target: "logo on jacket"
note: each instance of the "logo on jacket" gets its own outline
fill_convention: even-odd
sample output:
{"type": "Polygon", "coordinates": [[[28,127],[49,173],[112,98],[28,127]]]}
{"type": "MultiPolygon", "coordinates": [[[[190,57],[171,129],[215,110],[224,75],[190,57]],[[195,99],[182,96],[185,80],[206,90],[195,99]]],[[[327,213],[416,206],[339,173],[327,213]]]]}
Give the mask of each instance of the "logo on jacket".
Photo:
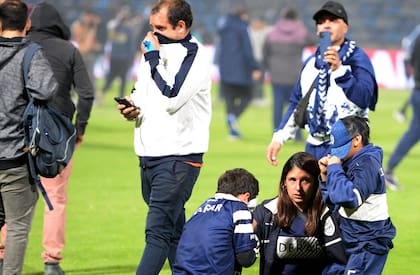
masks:
{"type": "Polygon", "coordinates": [[[317,238],[315,237],[297,237],[279,236],[277,240],[277,250],[276,248],[277,256],[281,259],[291,259],[312,258],[317,258],[323,255],[323,251],[321,247],[317,238]]]}

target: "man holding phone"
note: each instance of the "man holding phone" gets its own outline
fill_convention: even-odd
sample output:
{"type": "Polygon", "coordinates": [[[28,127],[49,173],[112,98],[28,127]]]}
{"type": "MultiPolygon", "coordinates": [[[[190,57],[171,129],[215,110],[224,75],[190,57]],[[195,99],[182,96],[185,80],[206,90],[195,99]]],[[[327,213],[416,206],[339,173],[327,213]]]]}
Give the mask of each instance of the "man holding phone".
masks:
{"type": "Polygon", "coordinates": [[[146,222],[146,244],[136,274],[141,275],[145,274],[152,275],[159,273],[167,258],[172,268],[175,260],[175,254],[185,221],[184,205],[189,198],[203,163],[203,155],[208,149],[211,112],[211,80],[210,76],[211,60],[206,54],[202,45],[190,33],[193,17],[190,6],[185,0],[160,0],[152,7],[149,21],[153,31],[147,33],[141,45],[142,59],[139,67],[138,78],[132,93],[127,99],[133,106],[127,106],[123,103],[116,106],[126,119],[135,121],[135,152],[139,156],[143,199],[149,207],[146,222]]]}
{"type": "Polygon", "coordinates": [[[288,140],[293,138],[298,128],[294,119],[294,113],[299,100],[313,87],[307,108],[307,118],[308,124],[304,126],[308,133],[307,141],[305,150],[319,159],[330,152],[330,133],[332,125],[340,118],[352,115],[367,117],[369,109],[374,111],[378,96],[378,89],[372,64],[364,51],[356,46],[356,42],[345,37],[349,29],[347,13],[341,4],[333,1],[328,1],[312,16],[316,24],[317,33],[320,38],[320,43],[315,53],[306,60],[299,79],[291,95],[289,107],[279,126],[275,131],[272,140],[266,152],[267,161],[274,166],[278,165],[277,155],[284,143],[288,140]]]}

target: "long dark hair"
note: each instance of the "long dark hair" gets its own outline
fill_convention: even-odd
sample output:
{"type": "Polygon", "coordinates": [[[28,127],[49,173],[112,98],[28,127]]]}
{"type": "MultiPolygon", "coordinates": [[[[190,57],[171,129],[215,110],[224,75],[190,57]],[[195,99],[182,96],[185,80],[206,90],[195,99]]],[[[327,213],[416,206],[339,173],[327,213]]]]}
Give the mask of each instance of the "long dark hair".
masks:
{"type": "Polygon", "coordinates": [[[314,185],[313,187],[315,191],[313,194],[307,209],[305,210],[307,217],[305,224],[305,234],[312,236],[317,233],[320,218],[323,206],[322,198],[319,186],[319,178],[320,170],[318,164],[318,160],[310,154],[305,152],[299,152],[294,154],[288,159],[283,168],[279,186],[279,198],[277,208],[278,212],[277,217],[278,225],[283,228],[290,228],[293,219],[297,216],[298,210],[287,193],[285,185],[286,178],[289,172],[295,167],[299,168],[310,174],[314,185]]]}

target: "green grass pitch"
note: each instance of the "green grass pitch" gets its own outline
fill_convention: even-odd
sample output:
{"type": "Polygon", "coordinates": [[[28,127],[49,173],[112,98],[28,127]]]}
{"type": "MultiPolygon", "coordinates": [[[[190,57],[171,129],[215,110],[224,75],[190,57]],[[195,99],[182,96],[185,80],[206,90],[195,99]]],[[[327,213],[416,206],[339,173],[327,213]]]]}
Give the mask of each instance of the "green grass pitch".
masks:
{"type": "MultiPolygon", "coordinates": [[[[82,147],[74,154],[74,166],[68,189],[67,226],[66,245],[61,265],[68,275],[119,274],[134,274],[144,246],[144,226],[147,208],[141,197],[138,162],[133,150],[133,124],[125,121],[116,109],[112,97],[118,93],[115,87],[107,96],[104,106],[94,107],[82,147]]],[[[292,141],[285,145],[279,155],[280,164],[277,168],[270,166],[265,159],[265,150],[271,139],[272,134],[271,105],[264,107],[251,106],[240,119],[239,123],[244,139],[240,141],[228,141],[225,120],[224,104],[216,100],[217,88],[214,84],[213,103],[213,113],[209,151],[205,156],[205,163],[195,187],[191,198],[186,205],[187,217],[207,198],[213,195],[216,189],[217,178],[226,170],[236,167],[243,167],[252,172],[260,181],[259,201],[276,196],[282,166],[285,160],[294,152],[304,150],[304,144],[292,141]]],[[[398,231],[383,274],[415,274],[420,268],[418,258],[420,254],[420,214],[420,186],[417,182],[420,178],[420,146],[417,144],[397,168],[395,172],[404,189],[400,191],[388,191],[389,212],[398,231]]],[[[376,111],[370,113],[371,127],[371,141],[384,149],[384,165],[400,137],[408,126],[409,122],[399,123],[393,118],[393,113],[409,95],[409,91],[390,91],[381,89],[376,111]]],[[[41,255],[43,200],[40,196],[26,255],[23,274],[43,275],[43,266],[41,255]]],[[[243,274],[258,275],[258,262],[249,268],[243,270],[243,274]]],[[[271,87],[266,86],[265,96],[271,101],[271,87]]],[[[171,274],[167,263],[160,274],[171,274]]]]}

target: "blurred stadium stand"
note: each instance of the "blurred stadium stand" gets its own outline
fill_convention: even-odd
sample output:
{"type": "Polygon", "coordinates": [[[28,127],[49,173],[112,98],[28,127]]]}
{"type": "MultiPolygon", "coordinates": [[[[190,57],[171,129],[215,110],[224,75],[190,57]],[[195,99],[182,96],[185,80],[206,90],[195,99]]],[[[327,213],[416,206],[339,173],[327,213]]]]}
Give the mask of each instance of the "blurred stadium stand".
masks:
{"type": "MultiPolygon", "coordinates": [[[[361,47],[372,48],[400,49],[402,37],[408,34],[420,21],[420,0],[336,0],[344,5],[348,13],[350,30],[348,36],[357,42],[361,47]]],[[[298,11],[301,18],[309,29],[315,31],[315,26],[311,16],[327,0],[189,0],[195,14],[195,31],[199,33],[205,43],[213,43],[216,36],[217,20],[223,15],[227,13],[232,5],[239,4],[245,4],[253,17],[264,17],[268,23],[273,23],[280,9],[288,5],[295,7],[298,11]]],[[[108,19],[110,10],[125,5],[130,5],[133,11],[144,14],[147,6],[155,1],[149,0],[51,0],[45,1],[55,4],[64,15],[69,24],[76,19],[83,8],[95,9],[101,14],[108,13],[108,19]]],[[[40,1],[28,0],[27,3],[32,4],[40,1]]]]}

